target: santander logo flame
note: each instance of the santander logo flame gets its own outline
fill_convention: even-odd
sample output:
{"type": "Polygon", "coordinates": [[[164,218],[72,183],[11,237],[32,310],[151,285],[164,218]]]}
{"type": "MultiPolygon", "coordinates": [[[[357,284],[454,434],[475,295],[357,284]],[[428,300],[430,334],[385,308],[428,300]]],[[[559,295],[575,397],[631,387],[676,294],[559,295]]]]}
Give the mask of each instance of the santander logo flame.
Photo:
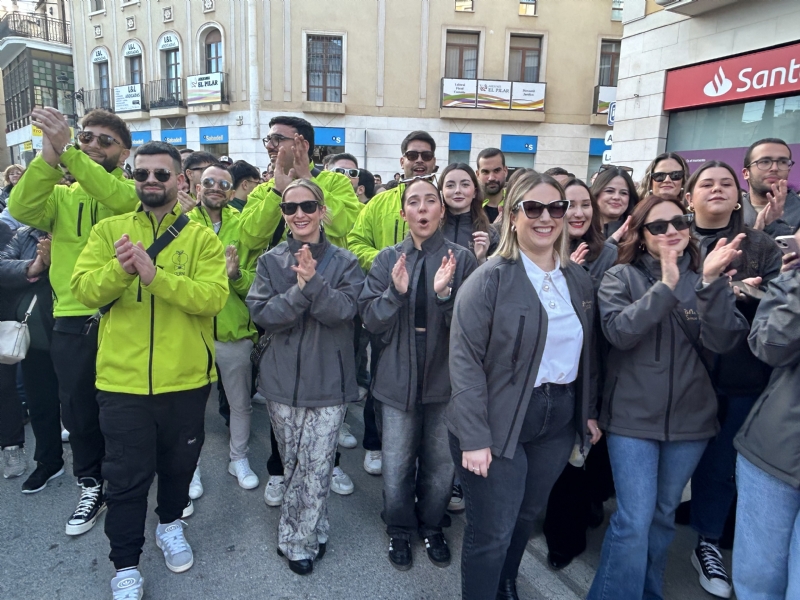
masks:
{"type": "Polygon", "coordinates": [[[717,97],[723,95],[732,89],[732,80],[727,79],[721,65],[719,68],[718,74],[715,74],[713,81],[708,82],[703,89],[704,95],[711,97],[717,97]]]}

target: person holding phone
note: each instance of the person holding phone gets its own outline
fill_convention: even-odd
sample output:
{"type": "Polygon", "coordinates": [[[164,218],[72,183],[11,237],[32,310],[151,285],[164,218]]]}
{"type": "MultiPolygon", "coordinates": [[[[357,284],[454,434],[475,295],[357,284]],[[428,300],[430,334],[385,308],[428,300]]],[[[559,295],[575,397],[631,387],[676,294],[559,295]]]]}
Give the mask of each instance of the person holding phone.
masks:
{"type": "Polygon", "coordinates": [[[590,441],[595,444],[602,436],[596,421],[593,364],[594,291],[589,273],[569,259],[568,234],[564,219],[569,204],[560,185],[554,178],[529,171],[515,180],[506,196],[501,240],[497,252],[467,280],[456,303],[450,340],[450,368],[453,391],[447,415],[451,455],[458,469],[466,501],[467,522],[462,551],[462,597],[476,600],[517,599],[516,580],[522,557],[539,513],[544,509],[552,486],[566,466],[578,432],[584,454],[590,441]]]}
{"type": "MultiPolygon", "coordinates": [[[[733,439],[759,396],[768,384],[771,368],[753,355],[746,341],[742,340],[732,351],[717,357],[711,374],[718,402],[718,417],[721,428],[717,436],[710,441],[691,480],[692,491],[690,524],[698,535],[698,542],[691,559],[702,587],[711,594],[725,598],[730,597],[731,585],[720,551],[720,541],[736,495],[734,479],[736,459],[733,439]]],[[[767,282],[778,276],[781,266],[781,252],[770,235],[745,225],[741,191],[735,171],[727,164],[711,160],[701,166],[687,182],[685,201],[694,215],[691,230],[699,245],[701,258],[705,258],[722,238],[730,240],[741,234],[745,235],[739,246],[740,253],[732,259],[729,269],[735,271],[732,284],[738,309],[751,324],[767,282]]]]}
{"type": "Polygon", "coordinates": [[[701,264],[700,251],[689,230],[690,218],[680,200],[651,195],[634,209],[629,229],[620,245],[618,264],[606,272],[597,295],[603,331],[611,346],[600,423],[606,433],[617,496],[617,509],[605,534],[600,563],[587,600],[661,598],[668,549],[675,532],[674,516],[683,490],[709,441],[717,432],[717,403],[707,366],[713,358],[707,354],[728,352],[745,338],[750,327],[736,307],[734,291],[728,284],[731,264],[745,235],[719,241],[701,264]]]}

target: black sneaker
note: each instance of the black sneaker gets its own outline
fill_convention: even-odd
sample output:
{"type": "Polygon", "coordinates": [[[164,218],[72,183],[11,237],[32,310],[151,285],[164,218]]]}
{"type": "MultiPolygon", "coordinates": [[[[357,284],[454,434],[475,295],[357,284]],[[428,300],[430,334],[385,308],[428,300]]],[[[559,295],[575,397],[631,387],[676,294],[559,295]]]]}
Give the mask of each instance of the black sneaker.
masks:
{"type": "Polygon", "coordinates": [[[436,533],[424,538],[424,541],[429,559],[435,566],[443,568],[449,566],[451,559],[451,555],[445,539],[443,533],[436,533]]]}
{"type": "Polygon", "coordinates": [[[709,593],[720,598],[731,598],[732,590],[729,577],[723,564],[721,552],[716,545],[701,538],[691,557],[691,561],[698,573],[701,587],[709,593]]]}
{"type": "Polygon", "coordinates": [[[26,494],[30,494],[38,492],[45,488],[48,482],[64,474],[63,464],[58,470],[54,470],[41,463],[37,463],[37,466],[33,473],[26,479],[22,486],[22,493],[26,494]]]}
{"type": "Polygon", "coordinates": [[[94,526],[100,514],[106,510],[102,489],[102,481],[98,482],[93,478],[83,478],[78,482],[82,490],[80,500],[73,514],[67,523],[65,531],[67,535],[79,535],[88,531],[94,526]]]}
{"type": "Polygon", "coordinates": [[[409,570],[412,565],[412,554],[410,544],[408,540],[399,538],[390,538],[389,551],[388,556],[391,564],[397,569],[403,571],[409,570]]]}

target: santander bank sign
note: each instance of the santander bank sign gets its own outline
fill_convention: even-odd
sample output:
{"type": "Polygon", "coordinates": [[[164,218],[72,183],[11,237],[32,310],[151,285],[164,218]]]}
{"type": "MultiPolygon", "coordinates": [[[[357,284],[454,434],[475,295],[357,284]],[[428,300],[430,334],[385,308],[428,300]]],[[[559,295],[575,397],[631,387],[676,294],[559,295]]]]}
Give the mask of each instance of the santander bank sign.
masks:
{"type": "Polygon", "coordinates": [[[800,93],[800,43],[792,45],[674,70],[667,71],[664,110],[672,110],[753,99],[785,94],[795,92],[800,93]]]}

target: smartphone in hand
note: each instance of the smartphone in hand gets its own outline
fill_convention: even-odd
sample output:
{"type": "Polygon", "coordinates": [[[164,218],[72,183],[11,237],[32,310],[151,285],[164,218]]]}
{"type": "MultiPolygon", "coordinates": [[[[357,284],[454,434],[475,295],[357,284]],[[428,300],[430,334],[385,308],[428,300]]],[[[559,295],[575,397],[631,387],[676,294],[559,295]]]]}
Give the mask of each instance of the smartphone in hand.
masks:
{"type": "Polygon", "coordinates": [[[776,236],[776,242],[785,256],[785,254],[794,253],[800,255],[800,246],[795,236],[776,236]]]}

